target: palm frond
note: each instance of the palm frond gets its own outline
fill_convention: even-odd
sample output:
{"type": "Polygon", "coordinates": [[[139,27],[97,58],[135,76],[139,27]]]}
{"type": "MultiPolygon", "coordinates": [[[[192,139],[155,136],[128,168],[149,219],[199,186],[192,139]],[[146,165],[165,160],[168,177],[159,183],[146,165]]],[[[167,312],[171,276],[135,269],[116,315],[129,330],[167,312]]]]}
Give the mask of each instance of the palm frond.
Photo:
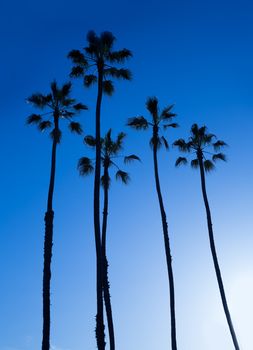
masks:
{"type": "Polygon", "coordinates": [[[75,99],[71,98],[65,98],[61,101],[61,105],[64,107],[69,107],[73,105],[75,103],[75,99]]]}
{"type": "Polygon", "coordinates": [[[217,137],[213,134],[210,133],[202,135],[202,143],[205,145],[210,145],[213,139],[213,138],[217,137]]]}
{"type": "Polygon", "coordinates": [[[57,129],[59,130],[53,129],[50,133],[51,138],[54,140],[56,140],[57,143],[60,143],[62,135],[62,134],[61,130],[57,129]]]}
{"type": "Polygon", "coordinates": [[[40,115],[36,114],[31,114],[33,115],[28,116],[26,122],[28,124],[37,124],[41,122],[42,118],[40,115]]]}
{"type": "Polygon", "coordinates": [[[87,37],[86,35],[87,40],[90,45],[96,45],[99,41],[99,39],[95,32],[96,31],[91,30],[89,32],[88,30],[87,37]]]}
{"type": "Polygon", "coordinates": [[[199,162],[197,158],[195,160],[194,158],[191,162],[191,167],[195,169],[197,169],[199,166],[199,162]]]}
{"type": "Polygon", "coordinates": [[[85,105],[81,103],[76,103],[78,104],[73,105],[73,109],[76,111],[84,110],[88,110],[88,107],[85,105]]]}
{"type": "Polygon", "coordinates": [[[172,105],[170,105],[163,109],[163,110],[160,117],[161,120],[169,120],[175,117],[176,117],[176,113],[172,112],[173,107],[174,109],[174,104],[172,105]]]}
{"type": "Polygon", "coordinates": [[[73,121],[69,123],[69,127],[70,131],[78,134],[81,135],[83,131],[81,126],[80,123],[76,122],[73,122],[73,121]]]}
{"type": "Polygon", "coordinates": [[[187,159],[184,157],[178,157],[177,161],[176,159],[175,165],[176,167],[182,165],[186,165],[187,163],[187,159]]]}
{"type": "Polygon", "coordinates": [[[130,182],[130,178],[128,174],[128,173],[125,172],[121,170],[118,170],[116,174],[116,178],[117,180],[121,180],[124,184],[128,184],[129,180],[130,182]]]}
{"type": "Polygon", "coordinates": [[[199,128],[197,124],[195,123],[194,123],[191,128],[191,134],[194,136],[198,136],[199,134],[199,128]]]}
{"type": "Polygon", "coordinates": [[[93,84],[97,82],[97,77],[95,75],[91,74],[89,75],[85,75],[84,80],[84,85],[87,87],[89,87],[93,84]]]}
{"type": "Polygon", "coordinates": [[[141,161],[141,159],[137,156],[133,154],[132,155],[126,156],[124,158],[124,163],[126,163],[126,164],[131,162],[135,160],[141,161]]]}
{"type": "Polygon", "coordinates": [[[163,128],[166,129],[170,127],[174,128],[178,128],[179,126],[179,124],[177,123],[169,123],[171,124],[167,124],[163,125],[163,128]]]}
{"type": "Polygon", "coordinates": [[[75,113],[70,111],[64,110],[62,111],[61,112],[60,116],[61,118],[65,118],[69,119],[72,118],[75,114],[75,113]]]}
{"type": "Polygon", "coordinates": [[[52,125],[51,121],[47,120],[45,121],[41,121],[38,125],[38,127],[40,131],[44,131],[52,126],[52,125]]]}
{"type": "Polygon", "coordinates": [[[212,160],[215,162],[218,160],[226,161],[227,159],[226,160],[226,155],[222,153],[216,153],[218,154],[214,154],[212,157],[212,160]]]}
{"type": "Polygon", "coordinates": [[[100,42],[102,47],[107,51],[108,51],[112,48],[114,43],[116,39],[112,33],[108,31],[105,31],[100,34],[100,42]]]}
{"type": "Polygon", "coordinates": [[[191,144],[190,142],[186,142],[183,138],[177,140],[173,143],[173,147],[174,146],[178,147],[179,150],[183,152],[189,152],[191,148],[191,144]]]}
{"type": "Polygon", "coordinates": [[[48,102],[48,98],[40,93],[36,93],[38,94],[34,94],[27,98],[26,102],[30,103],[36,107],[42,109],[46,107],[48,102]]]}
{"type": "Polygon", "coordinates": [[[120,132],[117,136],[116,144],[117,143],[118,144],[122,144],[123,140],[126,136],[127,135],[123,132],[120,132]]]}
{"type": "Polygon", "coordinates": [[[51,82],[51,89],[54,100],[58,100],[59,99],[60,91],[58,88],[56,80],[55,80],[51,82]]]}
{"type": "Polygon", "coordinates": [[[129,80],[131,80],[132,76],[131,71],[128,69],[122,69],[124,68],[119,69],[114,67],[112,67],[104,70],[104,74],[105,76],[109,76],[115,78],[129,80]]]}
{"type": "Polygon", "coordinates": [[[106,187],[109,189],[110,188],[111,180],[110,176],[107,176],[107,177],[103,175],[101,177],[101,184],[103,188],[107,188],[106,187]]]}
{"type": "Polygon", "coordinates": [[[146,102],[146,107],[153,117],[156,119],[158,114],[158,99],[155,97],[149,97],[146,102]]]}
{"type": "Polygon", "coordinates": [[[105,80],[103,83],[103,92],[109,96],[111,96],[112,95],[114,91],[114,87],[112,81],[110,80],[105,80]]]}
{"type": "Polygon", "coordinates": [[[84,55],[78,50],[73,50],[71,51],[70,51],[67,57],[71,59],[73,63],[77,65],[81,65],[86,66],[88,63],[84,55]]]}
{"type": "Polygon", "coordinates": [[[222,147],[227,146],[227,145],[224,141],[220,140],[217,140],[214,144],[213,142],[213,147],[215,151],[217,151],[222,147]]]}
{"type": "Polygon", "coordinates": [[[162,135],[161,140],[164,145],[166,149],[169,149],[169,145],[168,142],[164,136],[163,137],[162,135]]]}
{"type": "Polygon", "coordinates": [[[76,66],[72,67],[70,75],[70,77],[75,78],[77,78],[83,76],[84,72],[84,68],[80,66],[76,66]]]}
{"type": "Polygon", "coordinates": [[[83,176],[86,176],[90,174],[94,171],[94,166],[93,168],[92,161],[87,157],[83,157],[79,159],[77,167],[79,171],[79,174],[83,176]]]}
{"type": "Polygon", "coordinates": [[[213,162],[210,160],[206,160],[203,162],[205,171],[208,172],[212,171],[215,167],[213,162]]]}
{"type": "Polygon", "coordinates": [[[85,139],[83,140],[85,144],[91,147],[95,147],[96,145],[96,139],[91,135],[87,135],[83,138],[85,139]]]}
{"type": "Polygon", "coordinates": [[[147,120],[142,116],[138,116],[140,117],[133,117],[128,119],[127,126],[129,126],[135,129],[140,130],[145,130],[147,129],[149,125],[147,120]]]}
{"type": "Polygon", "coordinates": [[[132,57],[132,52],[129,50],[124,48],[124,49],[117,51],[111,52],[108,54],[108,58],[109,62],[114,63],[114,62],[119,63],[124,63],[128,58],[132,57]]]}
{"type": "Polygon", "coordinates": [[[70,82],[68,82],[64,84],[61,89],[61,92],[63,100],[63,102],[65,98],[68,97],[69,93],[70,94],[72,86],[72,83],[70,82]]]}
{"type": "MultiPolygon", "coordinates": [[[[111,139],[111,133],[110,134],[109,150],[110,153],[116,155],[119,151],[123,149],[123,141],[126,136],[127,135],[123,132],[120,132],[117,136],[117,138],[115,142],[114,143],[111,139]]],[[[111,132],[111,128],[110,131],[111,132]]]]}
{"type": "Polygon", "coordinates": [[[162,142],[160,137],[156,136],[152,136],[149,142],[150,147],[153,149],[155,145],[158,148],[156,149],[160,149],[162,145],[162,142]]]}

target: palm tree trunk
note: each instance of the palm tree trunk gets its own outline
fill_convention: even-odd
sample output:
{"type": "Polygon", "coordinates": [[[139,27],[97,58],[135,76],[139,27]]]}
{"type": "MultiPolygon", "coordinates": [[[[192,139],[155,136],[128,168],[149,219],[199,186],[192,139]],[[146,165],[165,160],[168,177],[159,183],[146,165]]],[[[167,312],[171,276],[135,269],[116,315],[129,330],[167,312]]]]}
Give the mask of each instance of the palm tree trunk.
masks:
{"type": "Polygon", "coordinates": [[[100,227],[100,183],[101,161],[100,117],[101,112],[101,108],[103,89],[103,64],[99,63],[98,66],[98,88],[96,108],[96,159],[95,168],[94,191],[94,231],[95,235],[96,257],[96,265],[97,269],[96,278],[97,305],[96,326],[96,337],[98,350],[105,350],[105,342],[103,308],[103,270],[101,246],[100,227]]]}
{"type": "Polygon", "coordinates": [[[47,205],[47,211],[44,218],[45,224],[44,249],[44,257],[43,280],[43,329],[42,350],[50,350],[50,292],[51,270],[52,249],[53,243],[53,226],[54,212],[52,208],[53,201],[54,185],[55,179],[56,161],[56,157],[57,139],[56,135],[59,131],[58,120],[58,116],[56,113],[54,116],[54,128],[53,133],[54,133],[52,149],[50,181],[49,186],[47,205]]]}
{"type": "Polygon", "coordinates": [[[221,274],[218,262],[218,260],[214,240],[213,230],[212,225],[211,213],[208,200],[206,191],[205,176],[203,162],[203,157],[202,153],[198,154],[198,158],[200,169],[201,182],[202,192],[203,197],[206,211],[208,228],[210,245],[214,265],[217,279],[221,297],[224,310],[232,338],[234,346],[236,350],[240,350],[239,346],[234,329],[227,302],[221,274]]]}
{"type": "Polygon", "coordinates": [[[175,306],[175,301],[174,282],[172,266],[172,260],[170,246],[168,231],[168,227],[161,191],[160,185],[158,168],[157,151],[157,142],[154,140],[157,140],[157,132],[155,131],[153,135],[154,144],[153,147],[153,152],[154,168],[156,188],[159,202],[162,221],[165,248],[167,267],[169,281],[170,301],[170,305],[171,327],[171,346],[172,350],[177,350],[176,333],[176,329],[175,306]]]}
{"type": "Polygon", "coordinates": [[[115,344],[114,329],[112,311],[109,288],[110,288],[109,280],[108,275],[108,263],[106,255],[106,238],[107,228],[108,206],[108,197],[109,179],[108,168],[105,164],[104,171],[104,181],[105,179],[104,188],[104,205],[103,212],[102,235],[102,248],[103,270],[103,281],[104,299],[107,319],[109,336],[110,346],[110,350],[115,350],[115,344]]]}

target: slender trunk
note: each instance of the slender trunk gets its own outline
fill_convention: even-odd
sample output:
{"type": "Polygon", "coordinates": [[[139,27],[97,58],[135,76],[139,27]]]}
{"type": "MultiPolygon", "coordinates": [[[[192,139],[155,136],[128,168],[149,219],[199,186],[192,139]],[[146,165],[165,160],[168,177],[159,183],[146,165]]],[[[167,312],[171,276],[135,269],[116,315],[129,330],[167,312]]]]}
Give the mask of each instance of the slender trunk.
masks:
{"type": "Polygon", "coordinates": [[[162,221],[165,249],[167,266],[169,282],[170,300],[170,306],[171,328],[171,346],[172,350],[177,350],[176,333],[176,329],[175,306],[175,300],[174,283],[172,265],[172,260],[170,246],[168,231],[168,227],[161,191],[160,185],[158,168],[157,151],[157,143],[156,141],[158,137],[158,128],[154,127],[153,137],[154,143],[153,150],[154,170],[156,187],[159,203],[162,221]]]}
{"type": "Polygon", "coordinates": [[[44,257],[43,280],[43,329],[42,350],[50,350],[50,292],[51,270],[52,249],[53,243],[53,226],[54,212],[52,208],[53,204],[53,199],[56,165],[56,161],[57,135],[59,132],[59,124],[58,126],[59,118],[57,111],[54,115],[54,135],[52,147],[51,166],[50,180],[49,187],[47,205],[47,211],[44,218],[45,224],[44,249],[44,257]]]}
{"type": "Polygon", "coordinates": [[[203,156],[202,152],[198,152],[198,158],[200,169],[201,182],[202,192],[203,197],[206,211],[208,228],[210,245],[214,265],[217,279],[221,297],[224,310],[229,328],[232,338],[234,346],[236,350],[240,350],[232,322],[226,298],[221,274],[218,262],[218,260],[214,240],[213,230],[212,225],[211,213],[208,200],[206,191],[205,176],[203,162],[203,156]]]}
{"type": "Polygon", "coordinates": [[[105,179],[104,188],[104,205],[103,212],[102,235],[102,248],[103,270],[103,283],[104,299],[107,319],[109,336],[110,346],[110,350],[115,350],[115,344],[114,329],[112,311],[109,288],[110,288],[109,280],[108,275],[108,263],[106,255],[106,238],[107,228],[108,206],[108,196],[109,180],[108,167],[105,163],[104,170],[104,181],[105,179]]]}
{"type": "Polygon", "coordinates": [[[100,227],[100,184],[101,162],[101,146],[100,125],[100,121],[101,107],[103,90],[103,63],[98,63],[98,88],[96,110],[96,160],[95,167],[94,190],[94,231],[95,235],[96,257],[96,266],[97,270],[96,275],[97,308],[96,323],[96,338],[98,350],[104,350],[105,348],[104,320],[103,313],[103,270],[101,246],[100,227]]]}

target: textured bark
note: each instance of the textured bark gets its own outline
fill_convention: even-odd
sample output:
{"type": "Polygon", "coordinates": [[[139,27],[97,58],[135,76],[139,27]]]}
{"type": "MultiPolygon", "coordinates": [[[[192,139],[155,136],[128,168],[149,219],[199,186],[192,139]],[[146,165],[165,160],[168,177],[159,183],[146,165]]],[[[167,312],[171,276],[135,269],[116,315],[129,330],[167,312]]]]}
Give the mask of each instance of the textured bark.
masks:
{"type": "Polygon", "coordinates": [[[102,248],[103,270],[103,284],[104,298],[107,320],[110,346],[110,350],[115,350],[115,343],[114,328],[112,312],[111,301],[110,296],[110,292],[109,288],[110,288],[108,273],[108,263],[106,255],[106,240],[107,228],[108,206],[108,197],[109,177],[107,164],[105,164],[104,171],[104,177],[105,181],[104,188],[104,205],[103,212],[102,235],[102,248]]]}
{"type": "Polygon", "coordinates": [[[98,88],[96,108],[96,158],[95,167],[94,190],[94,232],[95,236],[96,256],[96,266],[97,270],[96,275],[96,282],[97,304],[96,327],[96,338],[98,350],[104,350],[105,348],[104,318],[103,313],[103,267],[101,246],[100,227],[100,184],[101,162],[101,146],[100,125],[100,121],[101,107],[103,91],[103,62],[98,62],[98,88]]]}
{"type": "Polygon", "coordinates": [[[160,185],[158,166],[157,153],[157,148],[158,128],[154,125],[153,138],[154,143],[153,146],[153,153],[154,167],[155,179],[156,189],[158,197],[161,215],[164,241],[166,257],[167,268],[169,281],[170,301],[170,306],[171,328],[171,350],[177,350],[176,333],[176,328],[175,305],[175,301],[174,282],[172,266],[172,261],[170,245],[167,220],[163,202],[160,185]]]}
{"type": "Polygon", "coordinates": [[[52,247],[53,228],[53,224],[54,212],[49,210],[45,215],[45,228],[44,251],[44,258],[43,281],[43,333],[42,346],[42,350],[50,350],[50,291],[51,269],[52,247]]]}
{"type": "Polygon", "coordinates": [[[57,111],[54,114],[54,131],[55,135],[53,139],[51,162],[50,182],[49,187],[47,205],[47,211],[44,218],[45,224],[44,249],[44,257],[43,280],[43,327],[42,350],[50,350],[50,293],[51,271],[52,248],[53,244],[53,225],[54,213],[52,208],[53,206],[53,198],[55,178],[56,164],[56,158],[57,138],[56,136],[59,132],[59,117],[57,111]]]}
{"type": "Polygon", "coordinates": [[[234,346],[236,350],[240,350],[239,346],[234,329],[227,302],[224,288],[221,274],[218,261],[215,245],[213,232],[212,223],[211,213],[207,196],[205,180],[205,175],[203,161],[203,154],[199,150],[198,154],[198,158],[200,169],[201,183],[202,193],[204,201],[206,211],[209,236],[210,246],[217,279],[218,284],[221,297],[224,310],[229,328],[232,338],[234,346]]]}

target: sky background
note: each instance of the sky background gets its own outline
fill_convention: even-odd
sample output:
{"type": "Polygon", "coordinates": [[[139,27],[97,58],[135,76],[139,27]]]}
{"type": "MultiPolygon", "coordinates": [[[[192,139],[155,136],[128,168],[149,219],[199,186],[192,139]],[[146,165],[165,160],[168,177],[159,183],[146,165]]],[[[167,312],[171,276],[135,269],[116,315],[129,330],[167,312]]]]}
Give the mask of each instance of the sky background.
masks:
{"type": "MultiPolygon", "coordinates": [[[[230,145],[226,150],[229,162],[219,164],[216,171],[207,176],[207,187],[212,213],[217,250],[232,318],[242,350],[252,350],[253,279],[252,184],[253,171],[252,158],[253,105],[252,92],[253,70],[253,5],[251,1],[132,1],[87,2],[74,0],[70,2],[42,1],[2,2],[0,15],[1,57],[0,113],[1,117],[1,175],[0,296],[0,350],[34,350],[40,348],[42,325],[42,280],[44,217],[49,179],[51,143],[48,136],[24,125],[26,117],[35,111],[24,100],[34,92],[48,93],[50,83],[54,78],[61,84],[68,80],[71,64],[67,57],[68,51],[86,46],[86,32],[92,28],[99,33],[105,30],[112,31],[117,38],[115,49],[126,47],[133,51],[133,58],[125,65],[133,71],[133,82],[117,82],[114,96],[104,98],[102,110],[102,131],[113,129],[114,135],[121,131],[127,132],[125,154],[136,153],[143,161],[123,168],[130,172],[132,181],[128,187],[114,182],[110,192],[108,239],[109,270],[117,346],[118,350],[168,350],[170,342],[169,295],[161,224],[153,177],[152,154],[148,144],[150,133],[126,130],[126,118],[138,115],[148,115],[144,107],[147,96],[158,96],[161,107],[174,103],[180,128],[167,133],[170,143],[180,137],[186,137],[193,122],[207,125],[211,131],[230,145]]],[[[58,152],[54,207],[55,216],[52,270],[52,350],[96,350],[94,333],[96,307],[95,284],[95,248],[93,234],[92,204],[93,178],[79,178],[76,167],[79,157],[92,154],[82,143],[82,136],[72,136],[62,124],[63,136],[58,152]]],[[[211,256],[198,172],[186,167],[175,169],[174,164],[179,153],[172,148],[169,152],[161,151],[159,155],[161,184],[168,218],[175,280],[178,350],[229,350],[233,348],[221,303],[211,256]]],[[[74,80],[73,96],[89,106],[89,111],[81,114],[79,118],[86,134],[94,134],[94,121],[96,89],[85,90],[80,80],[74,80]]]]}

